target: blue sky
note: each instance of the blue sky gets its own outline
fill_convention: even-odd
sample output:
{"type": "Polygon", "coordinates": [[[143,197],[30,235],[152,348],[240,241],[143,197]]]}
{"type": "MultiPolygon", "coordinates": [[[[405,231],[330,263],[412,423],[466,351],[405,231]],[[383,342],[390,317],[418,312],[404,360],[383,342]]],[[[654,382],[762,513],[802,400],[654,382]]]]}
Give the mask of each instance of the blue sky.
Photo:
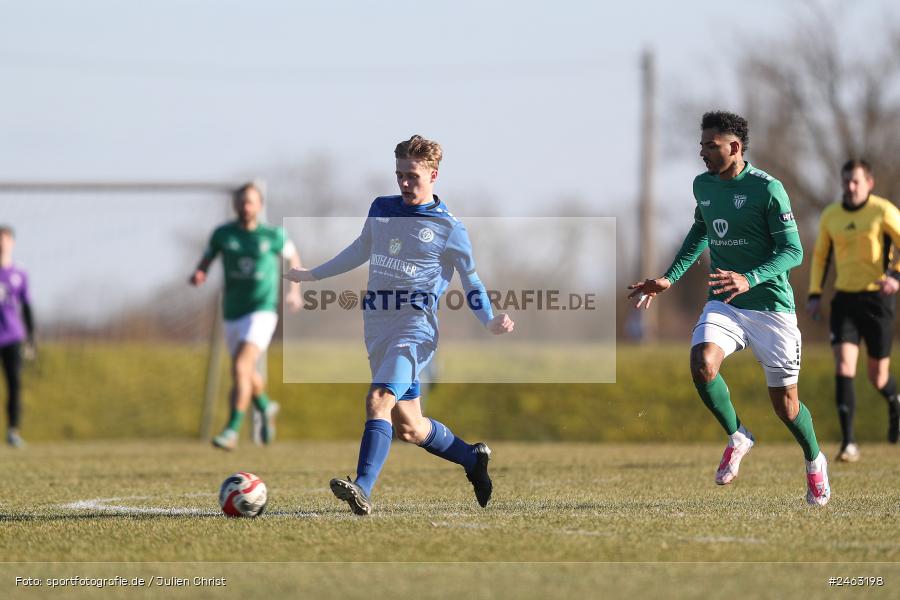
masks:
{"type": "MultiPolygon", "coordinates": [[[[675,133],[670,125],[676,100],[711,99],[724,109],[738,104],[728,61],[758,34],[785,32],[800,3],[769,0],[719,9],[704,1],[611,3],[565,0],[558,2],[289,2],[157,1],[1,2],[0,76],[4,82],[0,114],[0,180],[244,179],[324,155],[336,161],[333,187],[360,196],[360,213],[368,205],[373,187],[384,193],[394,192],[392,146],[415,132],[440,141],[445,151],[438,191],[461,214],[549,214],[562,199],[580,199],[594,215],[633,218],[639,171],[640,50],[654,48],[659,70],[661,138],[649,141],[658,149],[659,169],[656,183],[662,218],[674,225],[663,234],[673,242],[691,222],[690,180],[700,169],[695,140],[675,133]]],[[[20,255],[24,262],[43,226],[22,202],[6,205],[5,220],[15,220],[21,232],[20,255]]],[[[870,0],[852,9],[862,20],[890,12],[887,1],[870,0]]],[[[202,219],[200,238],[214,225],[202,219]]]]}
{"type": "MultiPolygon", "coordinates": [[[[532,208],[569,196],[583,197],[597,208],[632,200],[637,173],[639,52],[648,45],[657,50],[663,98],[673,83],[715,88],[701,63],[712,39],[721,36],[720,18],[700,2],[640,4],[581,2],[523,2],[361,3],[247,2],[87,2],[6,3],[4,35],[0,39],[0,70],[8,90],[0,120],[5,143],[0,146],[0,178],[235,178],[320,153],[340,158],[342,180],[348,184],[382,173],[391,185],[393,143],[416,131],[443,142],[446,154],[442,179],[445,195],[480,196],[532,208]]],[[[764,1],[742,14],[742,28],[759,30],[779,21],[783,3],[764,1]]],[[[675,160],[697,170],[690,148],[675,160]]]]}

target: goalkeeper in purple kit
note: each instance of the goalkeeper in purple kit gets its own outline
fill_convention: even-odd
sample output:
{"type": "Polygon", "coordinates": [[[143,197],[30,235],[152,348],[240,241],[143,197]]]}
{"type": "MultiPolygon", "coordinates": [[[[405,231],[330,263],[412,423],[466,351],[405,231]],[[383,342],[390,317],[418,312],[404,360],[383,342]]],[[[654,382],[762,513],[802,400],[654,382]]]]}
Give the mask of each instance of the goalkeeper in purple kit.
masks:
{"type": "Polygon", "coordinates": [[[13,263],[13,253],[15,242],[13,228],[0,224],[0,360],[6,381],[7,393],[7,413],[8,417],[7,444],[14,448],[24,447],[24,441],[19,432],[21,409],[21,378],[22,358],[34,358],[34,322],[29,293],[28,278],[25,271],[13,263]]]}
{"type": "Polygon", "coordinates": [[[396,175],[401,195],[375,198],[359,238],[334,258],[314,269],[292,269],[285,277],[293,282],[314,281],[341,274],[369,262],[368,292],[362,300],[365,342],[373,380],[365,402],[367,418],[361,442],[356,480],[331,479],[330,487],[337,498],[347,502],[355,515],[371,514],[371,491],[387,457],[394,431],[401,440],[419,445],[431,453],[462,466],[482,507],[487,505],[493,490],[487,468],[491,451],[485,443],[469,444],[453,434],[445,425],[422,414],[418,376],[436,352],[438,334],[437,311],[439,298],[446,291],[454,272],[459,272],[470,308],[489,331],[497,335],[512,332],[514,324],[507,314],[493,315],[487,293],[476,272],[466,228],[433,192],[442,151],[438,143],[415,136],[396,145],[396,175]]]}

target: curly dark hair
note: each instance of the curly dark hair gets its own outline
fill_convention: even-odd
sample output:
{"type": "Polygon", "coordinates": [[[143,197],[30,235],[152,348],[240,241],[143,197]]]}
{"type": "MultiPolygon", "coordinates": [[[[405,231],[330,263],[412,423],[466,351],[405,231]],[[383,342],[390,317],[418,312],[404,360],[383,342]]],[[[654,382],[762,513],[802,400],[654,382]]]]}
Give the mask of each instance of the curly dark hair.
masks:
{"type": "Polygon", "coordinates": [[[704,114],[701,123],[701,130],[710,129],[715,129],[721,133],[729,133],[734,135],[741,141],[743,152],[749,151],[749,138],[748,123],[746,119],[736,114],[725,111],[712,111],[704,114]]]}

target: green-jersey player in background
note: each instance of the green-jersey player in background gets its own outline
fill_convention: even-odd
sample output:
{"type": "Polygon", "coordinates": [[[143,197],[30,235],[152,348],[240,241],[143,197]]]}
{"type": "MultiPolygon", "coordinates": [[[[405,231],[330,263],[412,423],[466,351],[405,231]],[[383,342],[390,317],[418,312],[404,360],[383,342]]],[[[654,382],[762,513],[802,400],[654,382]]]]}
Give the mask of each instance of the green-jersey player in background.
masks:
{"type": "MultiPolygon", "coordinates": [[[[301,268],[300,257],[295,247],[287,238],[283,228],[271,226],[258,221],[263,202],[261,191],[253,184],[246,184],[235,192],[233,202],[237,220],[222,225],[213,232],[207,248],[189,282],[197,287],[205,282],[209,266],[218,254],[222,255],[225,280],[223,302],[226,341],[232,361],[231,411],[226,429],[212,440],[214,446],[228,450],[235,449],[243,418],[252,401],[254,412],[254,441],[259,444],[267,444],[274,440],[274,420],[279,408],[278,404],[267,397],[262,376],[257,369],[259,358],[267,348],[277,325],[282,259],[288,260],[291,268],[301,268]]],[[[301,302],[299,283],[291,283],[284,304],[292,311],[299,310],[301,302]]]]}
{"type": "Polygon", "coordinates": [[[711,263],[708,300],[693,333],[690,359],[692,376],[700,397],[728,434],[729,440],[714,479],[719,486],[729,484],[737,475],[741,461],[754,445],[754,437],[738,418],[727,387],[718,369],[726,356],[749,346],[764,369],[773,408],[802,447],[806,462],[808,504],[824,506],[830,497],[826,460],[818,446],[809,410],[799,401],[797,387],[800,368],[801,345],[792,290],[787,278],[790,270],[801,264],[803,252],[787,193],[780,182],[743,159],[749,143],[747,120],[728,112],[710,112],[702,116],[700,154],[708,170],[694,179],[693,191],[696,202],[693,225],[671,266],[663,276],[630,285],[630,298],[639,297],[635,306],[648,308],[653,298],[673,285],[709,246],[711,263]]]}

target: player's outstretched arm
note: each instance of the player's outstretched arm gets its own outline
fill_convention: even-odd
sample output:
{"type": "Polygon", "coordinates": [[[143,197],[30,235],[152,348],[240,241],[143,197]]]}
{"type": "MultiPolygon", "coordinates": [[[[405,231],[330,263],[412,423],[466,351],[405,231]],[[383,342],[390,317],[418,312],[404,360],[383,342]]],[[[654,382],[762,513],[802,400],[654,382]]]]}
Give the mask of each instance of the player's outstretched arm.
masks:
{"type": "MultiPolygon", "coordinates": [[[[312,277],[312,279],[291,279],[287,273],[286,278],[292,281],[314,281],[329,278],[352,270],[360,266],[369,260],[371,252],[371,223],[373,214],[370,209],[370,214],[359,237],[346,248],[333,258],[319,266],[309,270],[310,274],[301,277],[312,277]]],[[[304,269],[296,270],[290,271],[300,278],[299,271],[308,271],[304,269]]]]}
{"type": "Polygon", "coordinates": [[[220,227],[213,232],[210,238],[202,257],[194,271],[189,279],[189,283],[194,286],[198,287],[204,284],[207,278],[207,274],[210,266],[221,249],[222,228],[220,227]]]}
{"type": "Polygon", "coordinates": [[[207,273],[210,265],[214,257],[210,257],[204,256],[197,266],[194,272],[189,279],[189,283],[194,286],[198,287],[204,284],[207,278],[207,273]]]}
{"type": "Polygon", "coordinates": [[[649,308],[653,298],[671,287],[671,283],[669,279],[664,277],[653,279],[646,279],[642,282],[636,282],[628,286],[628,289],[633,291],[628,295],[628,299],[638,298],[634,308],[649,308]]]}
{"type": "Polygon", "coordinates": [[[291,282],[296,283],[316,281],[318,280],[311,269],[291,267],[290,270],[283,274],[283,278],[291,282]]]}
{"type": "MultiPolygon", "coordinates": [[[[288,289],[285,298],[285,305],[290,312],[296,312],[302,307],[301,290],[300,283],[291,281],[288,285],[288,289]]],[[[302,264],[299,251],[292,242],[286,241],[282,250],[282,256],[287,260],[289,271],[302,269],[302,264]]]]}

